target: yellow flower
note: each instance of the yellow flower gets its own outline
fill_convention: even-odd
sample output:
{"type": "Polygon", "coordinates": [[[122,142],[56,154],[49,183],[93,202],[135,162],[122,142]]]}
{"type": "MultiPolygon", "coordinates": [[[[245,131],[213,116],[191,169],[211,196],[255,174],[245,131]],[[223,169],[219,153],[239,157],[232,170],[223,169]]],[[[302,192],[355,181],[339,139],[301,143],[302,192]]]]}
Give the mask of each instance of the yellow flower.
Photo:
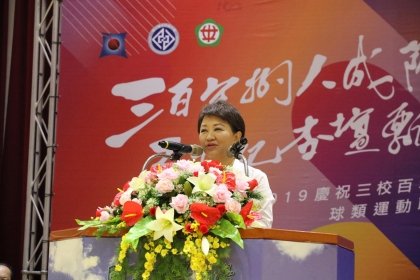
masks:
{"type": "Polygon", "coordinates": [[[121,271],[122,270],[122,266],[118,264],[115,266],[115,271],[121,271]]]}
{"type": "Polygon", "coordinates": [[[208,257],[208,261],[212,264],[213,264],[217,262],[217,260],[213,255],[209,255],[208,257]]]}
{"type": "Polygon", "coordinates": [[[201,247],[201,238],[197,238],[195,241],[195,245],[198,247],[201,247]]]}
{"type": "Polygon", "coordinates": [[[172,254],[175,255],[178,253],[178,250],[175,248],[171,250],[172,254]]]}
{"type": "Polygon", "coordinates": [[[149,261],[154,261],[156,257],[155,253],[153,252],[149,253],[148,251],[145,255],[146,260],[149,261]]]}
{"type": "Polygon", "coordinates": [[[167,255],[168,251],[167,249],[163,249],[161,252],[162,257],[165,257],[167,255]]]}
{"type": "Polygon", "coordinates": [[[146,270],[142,275],[143,280],[145,280],[149,278],[150,276],[150,272],[146,270]]]}
{"type": "Polygon", "coordinates": [[[169,240],[164,239],[166,249],[171,249],[172,247],[171,242],[167,241],[169,240]]]}
{"type": "Polygon", "coordinates": [[[154,251],[157,253],[160,253],[162,249],[162,245],[159,244],[155,249],[154,251]]]}
{"type": "Polygon", "coordinates": [[[150,272],[153,271],[153,263],[149,262],[146,262],[144,265],[144,266],[147,272],[148,271],[150,272]]]}
{"type": "Polygon", "coordinates": [[[172,242],[173,240],[173,232],[175,232],[183,228],[182,226],[174,222],[174,209],[172,208],[164,213],[162,211],[159,206],[156,210],[156,220],[152,221],[153,222],[148,223],[146,227],[154,231],[154,241],[162,236],[164,236],[168,241],[172,242]]]}
{"type": "Polygon", "coordinates": [[[149,244],[145,243],[144,246],[144,247],[146,250],[150,250],[150,248],[149,244]]]}

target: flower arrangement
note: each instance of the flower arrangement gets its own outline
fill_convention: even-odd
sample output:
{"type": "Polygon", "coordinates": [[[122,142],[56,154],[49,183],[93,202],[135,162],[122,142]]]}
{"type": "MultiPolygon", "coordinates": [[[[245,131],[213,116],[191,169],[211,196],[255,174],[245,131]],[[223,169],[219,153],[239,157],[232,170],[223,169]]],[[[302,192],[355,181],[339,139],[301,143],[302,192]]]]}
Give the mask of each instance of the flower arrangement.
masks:
{"type": "Polygon", "coordinates": [[[258,218],[258,202],[264,195],[254,190],[259,183],[234,170],[229,166],[223,166],[216,160],[199,162],[188,160],[178,160],[143,171],[138,177],[134,177],[119,190],[110,206],[96,209],[96,218],[86,221],[76,220],[82,230],[92,226],[97,228],[95,232],[98,238],[105,233],[112,234],[124,233],[118,251],[118,262],[111,276],[112,279],[124,279],[128,276],[138,279],[187,279],[194,273],[196,279],[227,278],[230,272],[229,267],[222,260],[229,257],[230,241],[236,242],[243,249],[243,243],[238,228],[244,229],[248,226],[259,227],[258,218]],[[126,256],[127,252],[137,252],[138,259],[135,265],[130,265],[126,256]]]}

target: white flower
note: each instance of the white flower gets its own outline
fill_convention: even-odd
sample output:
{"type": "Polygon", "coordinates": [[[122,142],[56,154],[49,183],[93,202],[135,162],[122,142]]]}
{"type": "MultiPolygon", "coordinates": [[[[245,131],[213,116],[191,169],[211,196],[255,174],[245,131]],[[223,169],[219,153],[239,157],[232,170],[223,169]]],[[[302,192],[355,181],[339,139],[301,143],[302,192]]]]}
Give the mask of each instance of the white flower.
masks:
{"type": "Polygon", "coordinates": [[[138,190],[145,187],[145,180],[146,176],[151,172],[144,170],[146,171],[142,171],[138,177],[133,177],[131,181],[129,183],[130,187],[134,190],[138,190]]]}
{"type": "Polygon", "coordinates": [[[133,190],[131,187],[127,189],[121,196],[119,200],[120,204],[123,205],[126,203],[126,202],[131,200],[131,195],[133,190]]]}
{"type": "Polygon", "coordinates": [[[199,172],[197,177],[189,177],[187,180],[194,185],[192,192],[193,193],[200,191],[208,193],[211,197],[212,195],[213,197],[214,189],[216,186],[215,181],[217,176],[211,173],[199,172]]]}
{"type": "Polygon", "coordinates": [[[183,228],[182,226],[174,222],[174,209],[172,208],[167,211],[163,213],[159,206],[156,210],[156,220],[153,221],[147,224],[146,227],[154,231],[154,240],[156,240],[162,236],[164,236],[167,240],[171,242],[173,241],[172,234],[175,231],[177,231],[183,228]]]}

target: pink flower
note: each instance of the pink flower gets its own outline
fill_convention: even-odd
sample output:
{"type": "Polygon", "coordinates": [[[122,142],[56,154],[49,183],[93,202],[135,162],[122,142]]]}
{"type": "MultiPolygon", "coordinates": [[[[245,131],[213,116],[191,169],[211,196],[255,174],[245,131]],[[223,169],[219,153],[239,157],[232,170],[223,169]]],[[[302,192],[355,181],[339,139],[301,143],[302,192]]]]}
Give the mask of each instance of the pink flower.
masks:
{"type": "Polygon", "coordinates": [[[259,212],[255,211],[251,211],[250,214],[251,215],[254,217],[254,220],[261,220],[262,218],[261,214],[259,212]]]}
{"type": "Polygon", "coordinates": [[[174,186],[170,179],[161,179],[156,185],[156,190],[157,188],[158,192],[162,194],[170,192],[174,189],[174,186]]]}
{"type": "Polygon", "coordinates": [[[226,211],[228,212],[232,212],[239,213],[241,209],[241,204],[237,201],[231,198],[228,198],[225,204],[226,211]]]}
{"type": "Polygon", "coordinates": [[[230,192],[225,184],[221,184],[214,188],[213,200],[217,203],[227,202],[225,201],[232,196],[232,193],[230,192]]]}
{"type": "Polygon", "coordinates": [[[110,219],[111,215],[106,211],[102,211],[100,214],[100,219],[99,217],[100,222],[104,222],[110,219]]]}
{"type": "Polygon", "coordinates": [[[179,160],[176,162],[176,166],[181,170],[188,170],[192,164],[191,161],[185,160],[181,159],[183,160],[179,160]]]}
{"type": "Polygon", "coordinates": [[[157,173],[158,178],[163,179],[173,180],[177,178],[178,178],[178,172],[176,172],[172,167],[167,169],[162,170],[162,172],[158,174],[157,173]]]}
{"type": "Polygon", "coordinates": [[[246,192],[249,188],[249,183],[244,180],[240,178],[236,178],[236,191],[240,192],[243,197],[247,197],[246,192]]]}
{"type": "Polygon", "coordinates": [[[209,173],[212,173],[217,176],[221,175],[221,174],[224,172],[219,169],[215,167],[210,167],[209,169],[209,173]]]}
{"type": "Polygon", "coordinates": [[[196,164],[191,164],[187,170],[192,173],[199,172],[204,172],[204,168],[200,165],[196,164]]]}
{"type": "Polygon", "coordinates": [[[182,194],[178,194],[176,197],[172,197],[172,201],[170,204],[177,212],[177,213],[181,214],[185,213],[188,209],[188,198],[187,196],[182,194]]]}
{"type": "Polygon", "coordinates": [[[150,172],[145,176],[145,182],[149,183],[157,179],[156,173],[150,172]]]}

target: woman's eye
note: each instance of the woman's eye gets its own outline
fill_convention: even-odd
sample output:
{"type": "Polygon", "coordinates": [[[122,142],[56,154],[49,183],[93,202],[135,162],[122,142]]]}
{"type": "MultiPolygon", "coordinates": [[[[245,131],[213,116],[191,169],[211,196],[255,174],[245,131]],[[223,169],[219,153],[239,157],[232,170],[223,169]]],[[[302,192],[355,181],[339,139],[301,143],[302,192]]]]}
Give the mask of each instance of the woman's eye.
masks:
{"type": "Polygon", "coordinates": [[[208,131],[205,130],[201,130],[200,133],[204,133],[208,131]]]}

